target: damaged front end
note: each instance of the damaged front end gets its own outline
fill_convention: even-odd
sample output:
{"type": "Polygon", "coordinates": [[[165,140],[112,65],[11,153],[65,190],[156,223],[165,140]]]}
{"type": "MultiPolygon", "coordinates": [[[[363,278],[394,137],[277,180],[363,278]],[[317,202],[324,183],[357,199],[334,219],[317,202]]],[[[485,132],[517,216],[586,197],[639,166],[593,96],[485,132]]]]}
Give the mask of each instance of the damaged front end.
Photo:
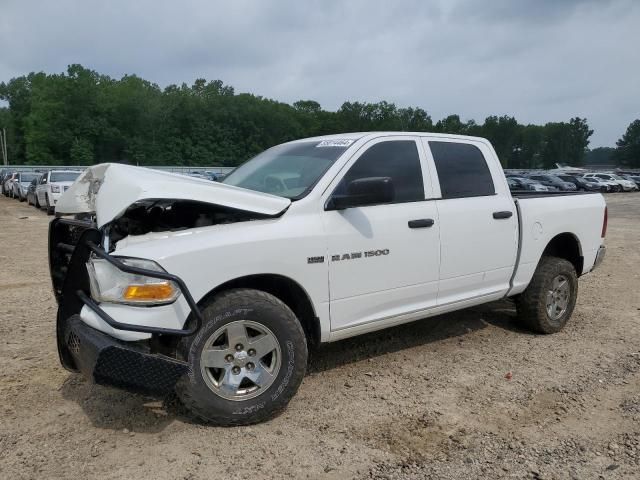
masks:
{"type": "MultiPolygon", "coordinates": [[[[276,217],[283,213],[291,202],[287,199],[211,182],[142,168],[111,164],[93,166],[85,171],[61,198],[56,207],[56,213],[62,215],[52,221],[49,228],[49,263],[53,289],[59,306],[56,327],[58,349],[61,363],[69,370],[81,371],[97,383],[116,386],[134,391],[157,394],[168,392],[188,369],[186,362],[177,356],[175,347],[179,338],[195,334],[202,323],[202,315],[184,280],[160,268],[144,268],[117,254],[117,243],[124,238],[155,232],[172,231],[276,217]],[[87,266],[100,261],[123,274],[152,279],[172,285],[188,306],[189,314],[183,328],[162,328],[151,324],[142,325],[118,321],[105,311],[107,303],[101,303],[99,296],[92,294],[91,276],[87,266]],[[147,334],[147,341],[123,341],[89,326],[81,314],[89,310],[112,330],[147,334]]],[[[153,305],[137,305],[130,308],[141,309],[153,305]]]]}
{"type": "MultiPolygon", "coordinates": [[[[203,204],[226,210],[265,217],[279,216],[289,207],[291,200],[277,196],[202,179],[143,168],[117,164],[100,164],[87,169],[64,194],[56,204],[56,214],[71,215],[94,213],[99,228],[122,216],[126,211],[142,202],[147,204],[155,202],[159,205],[196,205],[203,204]]],[[[185,213],[187,209],[181,208],[178,213],[185,213]]]]}
{"type": "Polygon", "coordinates": [[[49,258],[53,289],[58,305],[56,333],[59,358],[64,367],[72,371],[79,371],[98,384],[114,386],[136,392],[162,395],[172,390],[179,378],[188,371],[188,364],[175,356],[175,339],[191,335],[198,331],[202,322],[202,314],[183,281],[179,277],[167,273],[130,266],[117,257],[109,254],[100,245],[102,235],[93,223],[76,219],[56,218],[50,223],[49,240],[49,258]],[[93,256],[105,260],[123,272],[171,281],[176,285],[192,310],[185,329],[171,329],[125,323],[115,320],[92,298],[87,264],[93,256]],[[82,321],[81,314],[84,307],[88,308],[114,329],[152,334],[151,340],[143,342],[123,342],[92,328],[82,321]]]}

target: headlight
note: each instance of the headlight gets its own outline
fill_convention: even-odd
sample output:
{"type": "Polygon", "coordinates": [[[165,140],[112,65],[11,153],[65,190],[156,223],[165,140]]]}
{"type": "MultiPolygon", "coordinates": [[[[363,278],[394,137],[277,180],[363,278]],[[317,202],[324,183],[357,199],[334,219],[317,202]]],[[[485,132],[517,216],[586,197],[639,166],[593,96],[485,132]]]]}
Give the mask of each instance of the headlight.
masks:
{"type": "Polygon", "coordinates": [[[60,193],[60,186],[56,185],[51,185],[51,189],[52,193],[60,193]]]}
{"type": "MultiPolygon", "coordinates": [[[[92,258],[86,263],[90,281],[91,295],[96,301],[130,304],[154,305],[171,303],[179,297],[180,291],[177,285],[171,281],[141,275],[125,273],[103,259],[97,258],[92,258]]],[[[151,260],[132,258],[118,258],[125,264],[131,266],[159,272],[164,272],[161,266],[151,260]]]]}

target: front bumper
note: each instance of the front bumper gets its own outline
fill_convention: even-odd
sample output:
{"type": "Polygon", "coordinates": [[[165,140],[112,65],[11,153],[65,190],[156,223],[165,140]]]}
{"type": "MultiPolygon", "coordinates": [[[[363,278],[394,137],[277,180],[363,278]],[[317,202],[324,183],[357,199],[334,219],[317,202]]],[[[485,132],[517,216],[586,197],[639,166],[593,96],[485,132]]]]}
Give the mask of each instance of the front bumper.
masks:
{"type": "Polygon", "coordinates": [[[116,387],[133,392],[161,396],[172,392],[178,380],[189,371],[188,363],[159,354],[150,353],[145,345],[119,341],[86,325],[77,314],[66,321],[66,331],[64,337],[65,347],[70,354],[77,369],[85,376],[97,384],[116,387]]]}
{"type": "Polygon", "coordinates": [[[98,384],[111,385],[131,391],[153,394],[163,394],[173,389],[178,378],[188,371],[187,364],[175,358],[177,339],[195,334],[202,324],[202,313],[181,278],[165,272],[152,271],[127,265],[98,246],[101,242],[101,232],[90,222],[59,217],[53,220],[49,228],[49,264],[54,294],[59,305],[56,330],[59,356],[63,366],[72,371],[79,371],[98,384]],[[121,323],[110,316],[101,305],[91,298],[86,263],[91,255],[96,255],[108,261],[120,270],[175,281],[192,310],[183,329],[121,323]],[[146,342],[124,342],[90,327],[79,317],[83,307],[87,307],[114,329],[152,334],[146,342]]]}

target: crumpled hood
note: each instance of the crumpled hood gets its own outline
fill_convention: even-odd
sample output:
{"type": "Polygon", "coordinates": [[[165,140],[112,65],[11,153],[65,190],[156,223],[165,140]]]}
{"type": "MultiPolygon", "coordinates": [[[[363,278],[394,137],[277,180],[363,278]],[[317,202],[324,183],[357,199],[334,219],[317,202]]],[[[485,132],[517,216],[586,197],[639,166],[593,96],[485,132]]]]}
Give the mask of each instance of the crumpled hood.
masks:
{"type": "Polygon", "coordinates": [[[55,207],[56,213],[65,214],[96,213],[98,228],[123,214],[126,209],[134,203],[143,200],[168,199],[197,201],[270,216],[278,215],[290,206],[291,200],[281,197],[197,178],[144,168],[119,164],[107,163],[93,166],[84,171],[72,185],[60,198],[55,207]]]}

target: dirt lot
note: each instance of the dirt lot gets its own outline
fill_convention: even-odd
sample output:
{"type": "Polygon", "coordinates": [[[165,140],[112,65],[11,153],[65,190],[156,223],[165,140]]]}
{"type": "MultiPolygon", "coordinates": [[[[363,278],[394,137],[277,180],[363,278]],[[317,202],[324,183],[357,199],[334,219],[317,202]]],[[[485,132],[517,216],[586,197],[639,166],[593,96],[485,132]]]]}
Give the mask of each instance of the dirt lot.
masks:
{"type": "Polygon", "coordinates": [[[90,384],[60,367],[54,340],[55,304],[49,284],[46,251],[48,216],[14,200],[0,197],[0,478],[234,479],[247,478],[399,478],[637,478],[640,474],[640,194],[609,195],[608,255],[600,270],[581,279],[579,301],[572,321],[563,332],[550,336],[531,335],[513,323],[514,307],[510,302],[496,303],[325,346],[314,357],[300,391],[283,414],[266,424],[240,428],[213,428],[192,423],[174,402],[162,402],[90,384]]]}

